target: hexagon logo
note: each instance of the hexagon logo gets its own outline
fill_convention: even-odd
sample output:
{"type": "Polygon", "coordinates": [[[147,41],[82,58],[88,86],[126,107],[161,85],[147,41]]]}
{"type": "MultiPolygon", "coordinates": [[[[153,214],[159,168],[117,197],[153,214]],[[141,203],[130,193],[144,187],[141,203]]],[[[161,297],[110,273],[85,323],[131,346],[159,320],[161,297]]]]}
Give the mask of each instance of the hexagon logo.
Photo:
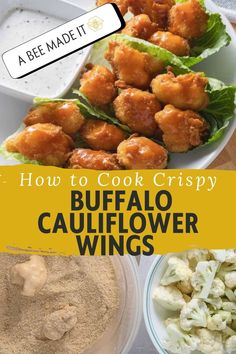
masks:
{"type": "Polygon", "coordinates": [[[103,25],[104,21],[100,18],[97,16],[96,16],[92,18],[88,21],[88,27],[92,30],[96,32],[102,29],[103,27],[103,25]]]}

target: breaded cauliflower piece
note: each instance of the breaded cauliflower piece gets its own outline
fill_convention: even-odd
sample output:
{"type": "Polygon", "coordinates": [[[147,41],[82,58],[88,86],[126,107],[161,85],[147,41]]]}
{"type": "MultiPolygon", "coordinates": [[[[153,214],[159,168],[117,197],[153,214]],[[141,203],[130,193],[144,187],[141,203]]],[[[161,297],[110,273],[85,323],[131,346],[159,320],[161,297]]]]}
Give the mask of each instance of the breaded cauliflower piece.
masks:
{"type": "Polygon", "coordinates": [[[121,170],[122,168],[119,164],[117,160],[116,155],[100,150],[102,151],[96,151],[89,149],[77,148],[79,149],[74,150],[69,160],[69,168],[80,169],[104,170],[121,170]]]}
{"type": "Polygon", "coordinates": [[[155,32],[158,30],[158,26],[150,20],[149,16],[145,14],[141,14],[136,16],[135,16],[130,20],[127,22],[126,26],[122,31],[122,33],[130,36],[146,40],[148,40],[153,34],[155,32]]]}
{"type": "Polygon", "coordinates": [[[113,67],[114,71],[119,79],[127,84],[137,88],[143,89],[147,89],[150,84],[152,79],[159,73],[163,72],[163,63],[159,60],[153,57],[146,53],[141,52],[137,50],[120,43],[114,42],[109,42],[109,47],[107,53],[106,51],[105,57],[110,63],[113,67]]]}
{"type": "Polygon", "coordinates": [[[174,0],[157,0],[159,1],[153,0],[129,0],[129,8],[131,12],[135,15],[142,14],[147,14],[153,22],[157,24],[159,29],[166,29],[168,25],[168,18],[169,12],[171,8],[174,4],[174,0]]]}
{"type": "Polygon", "coordinates": [[[182,259],[175,257],[170,257],[168,260],[168,267],[161,280],[161,285],[165,285],[164,286],[179,282],[180,281],[187,281],[191,278],[192,274],[191,270],[188,266],[182,259]]]}
{"type": "Polygon", "coordinates": [[[169,31],[184,38],[189,39],[198,38],[202,36],[206,32],[207,28],[208,20],[209,16],[201,5],[198,0],[189,0],[182,3],[178,3],[171,8],[169,15],[169,28],[168,26],[169,31]]]}
{"type": "Polygon", "coordinates": [[[43,337],[53,341],[61,339],[65,334],[74,328],[77,322],[77,308],[74,306],[70,306],[68,305],[64,307],[65,308],[59,310],[52,313],[46,317],[44,323],[43,322],[42,333],[43,337]]]}
{"type": "Polygon", "coordinates": [[[26,127],[23,131],[14,136],[9,138],[6,143],[6,148],[8,152],[17,152],[21,154],[30,160],[35,160],[45,165],[58,166],[64,166],[68,159],[70,154],[74,148],[74,143],[70,136],[67,135],[63,132],[61,127],[48,123],[43,124],[39,123],[34,125],[26,127]]]}
{"type": "Polygon", "coordinates": [[[209,98],[207,93],[205,90],[208,84],[208,79],[199,73],[190,73],[182,75],[176,76],[170,71],[165,74],[159,75],[152,81],[151,85],[153,93],[155,94],[158,100],[164,104],[170,104],[177,108],[185,110],[189,110],[198,111],[202,110],[208,106],[209,102],[209,98]]]}
{"type": "Polygon", "coordinates": [[[51,102],[42,104],[32,108],[29,112],[24,119],[25,126],[30,126],[39,123],[51,123],[56,125],[61,126],[64,132],[69,135],[73,135],[77,133],[80,129],[84,123],[85,119],[81,112],[79,107],[73,102],[67,101],[69,102],[51,102]]]}
{"type": "Polygon", "coordinates": [[[205,141],[209,131],[209,126],[207,122],[200,115],[193,111],[189,110],[185,110],[185,111],[178,109],[171,105],[167,105],[161,112],[156,113],[155,118],[156,122],[163,133],[162,137],[168,151],[173,152],[179,153],[186,152],[198,146],[202,145],[204,141],[205,141]]]}
{"type": "Polygon", "coordinates": [[[123,124],[128,125],[130,129],[134,132],[139,133],[143,135],[153,137],[156,133],[158,128],[155,119],[155,114],[161,110],[161,105],[153,94],[148,92],[139,90],[134,88],[128,88],[130,89],[123,90],[121,94],[117,97],[113,104],[116,116],[123,124]]]}
{"type": "Polygon", "coordinates": [[[88,99],[92,105],[99,106],[104,106],[110,104],[114,100],[118,93],[117,89],[115,85],[115,80],[116,80],[115,76],[109,69],[104,66],[98,65],[88,65],[89,70],[84,73],[80,81],[81,86],[80,90],[88,99]]]}
{"type": "Polygon", "coordinates": [[[165,31],[157,31],[148,39],[149,41],[150,42],[163,48],[164,48],[178,56],[188,56],[190,53],[190,48],[189,44],[187,40],[177,35],[172,34],[171,32],[165,31]]]}
{"type": "Polygon", "coordinates": [[[87,119],[85,123],[81,129],[79,134],[82,139],[88,144],[88,146],[95,150],[116,151],[118,146],[121,142],[127,138],[127,134],[122,130],[118,127],[114,125],[101,120],[87,119]]]}
{"type": "Polygon", "coordinates": [[[176,311],[181,310],[184,305],[185,305],[185,301],[182,294],[176,287],[172,286],[165,286],[167,287],[162,286],[158,286],[155,290],[153,294],[153,301],[161,306],[166,309],[172,311],[176,311]]]}
{"type": "Polygon", "coordinates": [[[119,162],[121,166],[128,170],[147,169],[164,169],[167,165],[168,153],[163,147],[149,139],[144,137],[132,137],[127,140],[123,141],[118,147],[117,152],[117,157],[119,162]]]}

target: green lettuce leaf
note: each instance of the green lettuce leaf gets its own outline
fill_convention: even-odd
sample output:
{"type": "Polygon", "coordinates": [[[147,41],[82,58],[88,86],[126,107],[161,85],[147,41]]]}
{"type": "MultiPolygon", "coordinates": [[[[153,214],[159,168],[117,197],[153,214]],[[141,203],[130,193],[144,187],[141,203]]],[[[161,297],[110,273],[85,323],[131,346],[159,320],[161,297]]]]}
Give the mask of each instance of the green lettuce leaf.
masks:
{"type": "Polygon", "coordinates": [[[230,120],[234,118],[236,105],[235,106],[235,102],[236,86],[225,86],[221,81],[214,79],[209,78],[209,84],[207,90],[209,97],[209,104],[207,108],[200,112],[200,113],[208,122],[210,126],[210,135],[207,145],[220,139],[225,131],[229,124],[230,120]]]}
{"type": "Polygon", "coordinates": [[[226,28],[221,19],[220,14],[210,14],[207,31],[203,36],[193,41],[191,50],[190,57],[184,57],[181,59],[186,66],[190,67],[202,61],[208,57],[218,52],[220,49],[229,45],[231,41],[231,38],[226,31],[226,28]]]}
{"type": "Polygon", "coordinates": [[[89,101],[86,96],[82,94],[83,93],[78,90],[73,90],[73,93],[79,96],[80,99],[76,101],[76,104],[80,107],[82,114],[89,118],[90,117],[97,118],[99,119],[115,125],[119,127],[123,130],[128,133],[132,133],[128,126],[124,125],[116,118],[100,109],[92,105],[89,101]]]}
{"type": "Polygon", "coordinates": [[[119,120],[111,115],[113,113],[109,114],[107,113],[102,110],[101,109],[94,106],[90,103],[86,96],[82,94],[83,93],[78,90],[74,89],[73,92],[75,95],[79,96],[79,99],[57,99],[39,98],[35,98],[34,100],[34,104],[37,105],[50,102],[66,102],[70,101],[76,103],[80,109],[83,115],[88,118],[93,118],[103,120],[109,123],[119,126],[120,128],[128,133],[131,133],[130,128],[125,125],[121,124],[119,120]]]}
{"type": "Polygon", "coordinates": [[[181,59],[174,54],[165,49],[155,45],[147,41],[133,37],[123,34],[115,34],[97,43],[94,47],[91,55],[90,62],[94,64],[98,64],[102,65],[107,64],[106,60],[104,58],[104,54],[108,47],[109,42],[113,41],[122,43],[139,51],[147,53],[163,62],[165,66],[172,66],[176,74],[177,73],[185,73],[191,70],[183,63],[181,59]]]}
{"type": "MultiPolygon", "coordinates": [[[[222,21],[220,14],[207,11],[204,0],[198,0],[201,5],[205,10],[208,13],[209,17],[206,33],[199,38],[192,41],[191,46],[191,51],[189,57],[182,57],[182,61],[186,66],[191,67],[196,64],[202,61],[208,57],[218,52],[220,49],[229,45],[231,41],[231,37],[229,35],[226,31],[226,27],[222,21]]],[[[174,0],[178,3],[183,3],[188,0],[174,0]]]]}
{"type": "Polygon", "coordinates": [[[7,151],[4,144],[0,146],[0,154],[7,160],[15,160],[21,163],[22,164],[40,165],[42,164],[38,161],[32,160],[27,159],[26,157],[19,153],[15,153],[9,152],[7,151]]]}
{"type": "MultiPolygon", "coordinates": [[[[210,13],[206,10],[209,15],[207,30],[205,34],[199,38],[192,41],[191,46],[191,51],[190,56],[182,57],[178,57],[167,50],[141,39],[135,38],[122,34],[116,34],[96,43],[93,48],[91,58],[91,62],[103,65],[108,63],[104,58],[104,54],[108,46],[109,41],[116,41],[121,42],[142,52],[146,52],[155,57],[162,60],[167,65],[171,65],[175,68],[186,70],[186,67],[191,67],[199,63],[208,57],[218,52],[222,48],[229,45],[232,39],[226,31],[226,27],[222,21],[220,14],[216,13],[210,13]]],[[[205,9],[204,0],[199,0],[200,3],[205,9]]],[[[184,2],[188,0],[178,0],[176,2],[184,2]]]]}

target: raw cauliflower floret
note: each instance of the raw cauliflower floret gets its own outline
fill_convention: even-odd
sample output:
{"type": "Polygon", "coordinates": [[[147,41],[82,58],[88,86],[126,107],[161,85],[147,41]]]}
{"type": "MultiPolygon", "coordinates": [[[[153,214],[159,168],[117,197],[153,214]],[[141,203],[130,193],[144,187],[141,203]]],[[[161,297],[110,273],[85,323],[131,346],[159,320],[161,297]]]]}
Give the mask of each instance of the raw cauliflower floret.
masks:
{"type": "Polygon", "coordinates": [[[231,302],[236,302],[236,298],[235,293],[236,291],[233,291],[233,290],[226,287],[225,290],[225,295],[229,300],[231,302]]]}
{"type": "Polygon", "coordinates": [[[220,262],[222,263],[226,262],[227,263],[236,263],[236,250],[234,249],[231,249],[227,250],[210,250],[210,252],[213,256],[215,260],[220,262]]]}
{"type": "Polygon", "coordinates": [[[215,276],[219,266],[219,262],[215,261],[205,261],[203,262],[199,262],[197,265],[196,270],[193,274],[191,278],[191,283],[194,289],[198,292],[199,292],[199,298],[205,299],[209,296],[215,276]]]}
{"type": "Polygon", "coordinates": [[[221,279],[217,278],[216,277],[213,281],[211,289],[209,295],[212,295],[213,298],[217,298],[223,296],[225,293],[225,285],[221,279]]]}
{"type": "Polygon", "coordinates": [[[161,280],[161,285],[165,285],[164,286],[172,284],[181,281],[188,281],[192,275],[192,271],[191,270],[188,266],[182,259],[175,257],[170,257],[168,261],[168,267],[161,280]]]}
{"type": "Polygon", "coordinates": [[[219,298],[212,298],[208,297],[207,299],[204,299],[204,302],[210,305],[211,305],[211,306],[214,310],[218,310],[222,308],[223,301],[222,300],[219,296],[219,298]]]}
{"type": "Polygon", "coordinates": [[[230,272],[226,274],[225,275],[225,283],[228,288],[232,289],[236,288],[236,271],[232,271],[234,272],[230,272]]]}
{"type": "Polygon", "coordinates": [[[191,249],[193,250],[188,250],[185,254],[189,262],[190,267],[193,269],[195,269],[196,265],[201,261],[207,261],[209,258],[209,251],[206,249],[191,249]]]}
{"type": "Polygon", "coordinates": [[[184,305],[185,305],[185,301],[182,294],[176,287],[172,286],[168,286],[164,287],[165,286],[160,286],[155,289],[155,290],[153,294],[153,301],[157,303],[164,308],[168,310],[175,311],[181,310],[184,305]]]}
{"type": "Polygon", "coordinates": [[[231,353],[236,351],[236,336],[234,336],[236,335],[232,336],[226,340],[225,344],[225,348],[227,353],[231,354],[231,353]]]}
{"type": "Polygon", "coordinates": [[[210,250],[210,252],[213,256],[215,260],[221,262],[221,263],[225,262],[226,258],[226,254],[227,250],[210,250]]]}
{"type": "Polygon", "coordinates": [[[207,322],[207,328],[212,331],[221,331],[225,330],[227,326],[227,322],[226,322],[225,318],[222,317],[220,313],[218,313],[212,316],[209,316],[207,322]]]}
{"type": "Polygon", "coordinates": [[[207,325],[207,319],[209,315],[209,311],[206,304],[201,300],[199,299],[192,299],[189,303],[185,304],[182,309],[180,315],[180,325],[182,329],[186,331],[190,331],[193,327],[206,327],[207,325]]]}
{"type": "Polygon", "coordinates": [[[232,302],[227,301],[223,301],[223,302],[222,306],[223,310],[228,311],[232,313],[236,314],[236,304],[232,302]]]}
{"type": "Polygon", "coordinates": [[[209,331],[208,329],[202,328],[203,329],[198,329],[196,332],[200,341],[198,345],[198,350],[205,354],[223,354],[224,352],[224,348],[223,343],[222,336],[219,332],[213,331],[209,331]]]}
{"type": "Polygon", "coordinates": [[[217,277],[221,278],[224,282],[225,276],[225,275],[231,272],[232,272],[236,271],[236,263],[228,264],[230,263],[222,263],[217,273],[217,277]]]}
{"type": "Polygon", "coordinates": [[[198,337],[195,335],[188,333],[184,332],[178,325],[174,323],[170,323],[167,327],[167,334],[168,336],[163,345],[165,349],[173,353],[180,354],[191,354],[192,351],[196,350],[200,341],[198,337]]]}
{"type": "Polygon", "coordinates": [[[232,322],[232,316],[230,312],[228,311],[223,310],[219,310],[217,313],[221,316],[223,320],[225,320],[227,324],[232,322]]]}
{"type": "Polygon", "coordinates": [[[181,281],[177,283],[176,282],[176,287],[184,294],[188,295],[192,293],[193,291],[193,287],[192,287],[190,279],[189,280],[181,281]]]}
{"type": "Polygon", "coordinates": [[[236,250],[234,249],[228,249],[226,250],[210,250],[210,253],[213,255],[214,259],[222,263],[224,262],[231,263],[236,263],[236,250]]]}
{"type": "Polygon", "coordinates": [[[231,249],[227,250],[227,252],[225,262],[230,263],[236,263],[236,250],[234,249],[231,249]]]}

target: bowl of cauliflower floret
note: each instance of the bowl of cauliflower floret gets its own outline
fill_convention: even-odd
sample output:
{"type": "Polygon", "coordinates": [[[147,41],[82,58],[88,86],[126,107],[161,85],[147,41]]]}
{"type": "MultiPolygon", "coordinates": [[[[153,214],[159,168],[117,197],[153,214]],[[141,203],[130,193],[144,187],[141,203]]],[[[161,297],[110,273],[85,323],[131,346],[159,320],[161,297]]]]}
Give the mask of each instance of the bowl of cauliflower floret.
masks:
{"type": "Polygon", "coordinates": [[[160,354],[174,353],[179,354],[215,354],[236,353],[236,249],[220,250],[193,249],[180,254],[171,254],[156,258],[150,270],[146,281],[144,293],[144,317],[148,333],[155,347],[160,354]]]}

